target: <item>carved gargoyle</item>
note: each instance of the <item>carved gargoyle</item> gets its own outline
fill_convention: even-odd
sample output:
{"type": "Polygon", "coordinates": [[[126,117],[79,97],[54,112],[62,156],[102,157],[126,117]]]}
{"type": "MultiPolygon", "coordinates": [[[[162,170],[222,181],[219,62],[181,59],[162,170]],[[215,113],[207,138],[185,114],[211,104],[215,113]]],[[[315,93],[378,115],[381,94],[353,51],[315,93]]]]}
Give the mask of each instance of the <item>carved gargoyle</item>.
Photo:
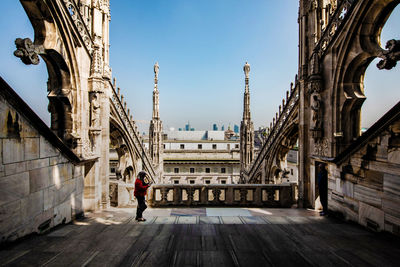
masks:
{"type": "Polygon", "coordinates": [[[382,60],[378,62],[377,66],[380,70],[385,69],[389,70],[396,66],[398,60],[400,60],[400,40],[396,40],[392,39],[387,42],[385,48],[388,50],[382,50],[378,56],[378,57],[382,58],[382,60]]]}
{"type": "Polygon", "coordinates": [[[17,38],[15,41],[16,47],[18,49],[14,51],[14,55],[17,57],[21,58],[22,62],[27,65],[33,64],[34,65],[38,65],[39,63],[39,56],[43,51],[42,46],[37,46],[30,40],[32,39],[27,38],[21,39],[23,38],[17,38]]]}

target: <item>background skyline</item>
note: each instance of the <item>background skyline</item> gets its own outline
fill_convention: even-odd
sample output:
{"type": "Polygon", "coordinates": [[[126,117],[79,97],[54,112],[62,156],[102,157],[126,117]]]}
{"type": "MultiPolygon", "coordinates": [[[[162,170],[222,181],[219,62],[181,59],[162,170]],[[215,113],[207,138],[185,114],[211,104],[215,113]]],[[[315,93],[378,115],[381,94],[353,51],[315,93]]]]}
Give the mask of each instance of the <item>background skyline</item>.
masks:
{"type": "MultiPolygon", "coordinates": [[[[243,67],[246,61],[251,65],[250,78],[250,107],[255,129],[261,126],[268,126],[278,107],[294,79],[298,66],[298,0],[276,1],[255,0],[246,2],[237,0],[199,1],[176,0],[172,1],[133,1],[111,0],[110,45],[110,65],[134,118],[138,123],[141,132],[147,132],[152,111],[152,95],[154,80],[153,66],[157,60],[159,64],[160,115],[165,130],[182,128],[189,121],[191,126],[199,130],[211,129],[214,123],[227,128],[229,123],[240,125],[243,109],[244,78],[243,67]]],[[[0,65],[0,74],[48,125],[50,116],[47,111],[47,72],[43,59],[38,66],[26,66],[12,54],[15,49],[14,40],[19,37],[33,39],[32,27],[19,1],[5,0],[3,4],[4,15],[0,19],[0,29],[3,37],[0,43],[0,55],[3,61],[0,65]]],[[[381,71],[377,69],[375,59],[367,69],[364,82],[365,93],[367,97],[362,110],[362,127],[368,127],[378,119],[400,99],[400,91],[398,87],[399,66],[389,71],[381,71]]],[[[397,7],[382,31],[381,40],[383,47],[388,39],[399,39],[400,13],[397,7]]]]}

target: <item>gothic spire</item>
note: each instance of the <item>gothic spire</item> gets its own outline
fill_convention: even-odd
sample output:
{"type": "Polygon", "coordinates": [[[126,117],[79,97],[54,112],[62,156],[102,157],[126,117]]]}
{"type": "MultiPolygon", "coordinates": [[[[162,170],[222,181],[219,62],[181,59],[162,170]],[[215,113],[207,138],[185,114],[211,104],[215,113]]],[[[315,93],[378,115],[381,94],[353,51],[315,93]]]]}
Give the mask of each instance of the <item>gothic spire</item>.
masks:
{"type": "MultiPolygon", "coordinates": [[[[250,65],[246,62],[243,68],[245,75],[245,84],[244,101],[243,118],[241,122],[240,131],[240,156],[241,172],[242,176],[245,170],[247,170],[251,163],[253,159],[254,155],[254,128],[252,120],[251,122],[250,109],[250,102],[249,83],[249,79],[250,65]]],[[[242,179],[245,177],[241,177],[242,182],[246,182],[242,179]]]]}
{"type": "Polygon", "coordinates": [[[249,79],[250,65],[246,62],[243,68],[245,75],[245,86],[244,101],[243,120],[249,120],[251,119],[250,110],[250,103],[249,84],[249,79]]]}
{"type": "Polygon", "coordinates": [[[162,181],[163,165],[163,160],[162,153],[163,155],[162,132],[162,121],[160,120],[159,109],[159,99],[158,80],[159,66],[157,61],[154,67],[154,72],[155,76],[154,79],[153,102],[153,110],[152,119],[150,123],[149,134],[149,149],[150,155],[156,171],[157,183],[159,183],[162,181]]]}
{"type": "Polygon", "coordinates": [[[157,61],[154,66],[154,72],[155,76],[154,81],[153,100],[153,114],[152,116],[153,120],[159,119],[160,118],[159,113],[159,97],[158,84],[158,80],[159,66],[157,61]]]}

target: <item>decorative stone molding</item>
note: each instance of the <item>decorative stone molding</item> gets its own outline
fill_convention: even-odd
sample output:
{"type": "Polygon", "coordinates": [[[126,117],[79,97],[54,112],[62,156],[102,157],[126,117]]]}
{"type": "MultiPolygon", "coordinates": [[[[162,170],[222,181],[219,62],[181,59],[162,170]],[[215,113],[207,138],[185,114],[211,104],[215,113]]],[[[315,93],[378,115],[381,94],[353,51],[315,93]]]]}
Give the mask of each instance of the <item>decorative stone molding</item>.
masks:
{"type": "Polygon", "coordinates": [[[92,143],[90,139],[88,138],[82,138],[82,152],[83,158],[92,158],[94,155],[92,148],[92,143]]]}
{"type": "Polygon", "coordinates": [[[315,92],[319,93],[323,90],[322,81],[321,68],[320,63],[320,59],[318,53],[314,52],[311,58],[311,73],[307,80],[308,82],[308,88],[307,92],[308,94],[312,94],[315,92]]]}
{"type": "Polygon", "coordinates": [[[330,15],[328,25],[324,28],[320,38],[316,46],[316,51],[321,57],[325,53],[326,49],[335,37],[337,32],[341,28],[348,17],[357,1],[353,0],[343,0],[338,3],[336,8],[334,12],[330,15]]]}
{"type": "Polygon", "coordinates": [[[17,50],[14,51],[14,55],[17,57],[21,58],[22,62],[27,65],[33,64],[34,65],[38,65],[40,61],[39,58],[39,54],[44,54],[44,50],[42,45],[38,46],[34,44],[33,43],[30,38],[16,38],[15,43],[17,50]]]}
{"type": "Polygon", "coordinates": [[[93,50],[93,42],[90,36],[90,34],[87,28],[87,26],[82,17],[77,6],[76,5],[75,1],[71,0],[63,0],[64,3],[72,19],[80,34],[84,44],[89,52],[91,54],[93,50]]]}
{"type": "Polygon", "coordinates": [[[91,70],[90,68],[91,77],[101,77],[102,73],[103,73],[102,69],[103,65],[103,61],[102,56],[100,51],[100,47],[99,45],[95,45],[94,48],[92,55],[91,70]]]}
{"type": "Polygon", "coordinates": [[[400,40],[396,40],[392,39],[387,42],[385,48],[388,50],[383,50],[379,53],[378,57],[382,58],[382,60],[377,63],[377,65],[378,69],[382,70],[383,69],[389,70],[396,66],[398,60],[399,62],[400,58],[400,40]]]}
{"type": "Polygon", "coordinates": [[[323,139],[318,139],[314,144],[314,155],[323,157],[327,157],[328,155],[329,146],[329,142],[327,138],[321,138],[323,139]]]}

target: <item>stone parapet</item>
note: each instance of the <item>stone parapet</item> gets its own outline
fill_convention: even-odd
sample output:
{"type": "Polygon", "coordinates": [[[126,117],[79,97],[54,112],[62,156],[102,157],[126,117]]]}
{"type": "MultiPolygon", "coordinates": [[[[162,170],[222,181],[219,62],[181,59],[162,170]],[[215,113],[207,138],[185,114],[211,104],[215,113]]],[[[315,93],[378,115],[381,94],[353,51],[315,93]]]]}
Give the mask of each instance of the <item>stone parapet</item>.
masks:
{"type": "Polygon", "coordinates": [[[171,206],[243,206],[272,207],[291,207],[295,202],[295,190],[296,184],[292,183],[284,184],[265,184],[261,185],[249,184],[221,185],[217,184],[203,185],[175,185],[165,184],[153,185],[150,190],[149,199],[150,205],[154,207],[171,206]]]}
{"type": "Polygon", "coordinates": [[[74,217],[83,213],[83,167],[78,157],[51,131],[13,90],[0,77],[0,122],[2,126],[0,132],[0,243],[16,239],[31,233],[41,233],[59,224],[70,222],[74,217]]]}

